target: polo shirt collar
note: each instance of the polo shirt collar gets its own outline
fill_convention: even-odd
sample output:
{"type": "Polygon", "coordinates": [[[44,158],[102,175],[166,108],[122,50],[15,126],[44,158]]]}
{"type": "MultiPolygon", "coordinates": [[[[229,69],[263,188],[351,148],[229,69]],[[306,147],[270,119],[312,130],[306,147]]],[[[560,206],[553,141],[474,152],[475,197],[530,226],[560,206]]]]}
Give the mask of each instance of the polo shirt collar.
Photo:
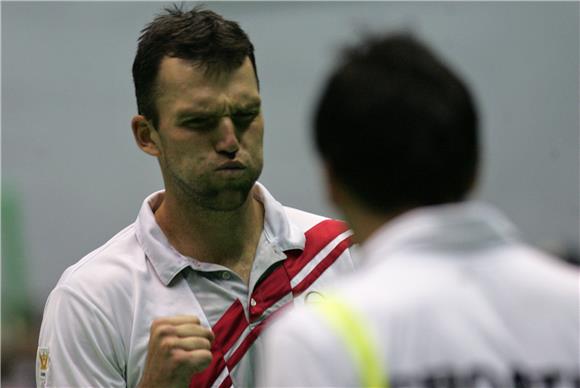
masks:
{"type": "Polygon", "coordinates": [[[284,206],[274,198],[264,186],[258,182],[256,182],[254,194],[255,198],[261,202],[264,206],[265,211],[264,226],[264,230],[267,240],[276,246],[282,251],[292,250],[296,249],[303,250],[305,245],[305,236],[303,231],[288,218],[284,206]]]}
{"type": "MultiPolygon", "coordinates": [[[[174,277],[184,269],[191,266],[195,260],[179,253],[169,242],[155,219],[154,212],[160,205],[163,199],[164,191],[162,190],[149,195],[143,202],[135,224],[136,236],[139,243],[163,284],[168,286],[174,277]]],[[[281,252],[288,250],[298,249],[303,250],[305,243],[305,236],[299,227],[291,222],[285,211],[284,207],[277,201],[272,196],[264,186],[256,181],[253,194],[263,205],[265,210],[264,225],[264,233],[267,241],[281,252]]]]}
{"type": "Polygon", "coordinates": [[[394,253],[408,249],[425,249],[431,252],[450,252],[471,251],[475,249],[484,249],[497,245],[516,241],[520,239],[519,233],[515,227],[503,214],[493,207],[484,203],[475,201],[440,205],[424,207],[409,211],[388,222],[376,231],[360,247],[364,265],[382,261],[394,253]]]}
{"type": "Polygon", "coordinates": [[[177,274],[190,265],[189,260],[172,247],[164,234],[155,219],[154,212],[160,205],[163,199],[164,194],[164,190],[160,190],[150,195],[144,200],[137,218],[136,224],[136,237],[147,258],[155,270],[161,281],[166,287],[177,274]]]}

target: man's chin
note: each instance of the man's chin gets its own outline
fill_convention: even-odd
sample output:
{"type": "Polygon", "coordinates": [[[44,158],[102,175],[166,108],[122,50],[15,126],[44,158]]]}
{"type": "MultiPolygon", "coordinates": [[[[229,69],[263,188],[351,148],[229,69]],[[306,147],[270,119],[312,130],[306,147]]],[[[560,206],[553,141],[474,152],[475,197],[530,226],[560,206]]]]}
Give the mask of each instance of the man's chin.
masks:
{"type": "Polygon", "coordinates": [[[226,212],[230,212],[235,211],[239,209],[247,202],[248,198],[248,192],[244,195],[241,193],[237,193],[234,195],[220,195],[212,200],[206,201],[205,206],[207,208],[214,211],[226,212]]]}
{"type": "Polygon", "coordinates": [[[212,190],[211,194],[203,196],[203,206],[211,210],[218,211],[228,212],[237,210],[243,206],[247,201],[255,182],[229,182],[215,190],[212,190]]]}

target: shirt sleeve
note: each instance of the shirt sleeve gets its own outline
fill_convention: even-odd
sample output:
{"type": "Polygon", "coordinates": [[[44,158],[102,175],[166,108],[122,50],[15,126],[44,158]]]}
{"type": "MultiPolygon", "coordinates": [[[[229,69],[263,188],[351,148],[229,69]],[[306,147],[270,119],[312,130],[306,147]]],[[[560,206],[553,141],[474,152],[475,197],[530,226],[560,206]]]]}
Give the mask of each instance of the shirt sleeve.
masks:
{"type": "Polygon", "coordinates": [[[71,288],[60,285],[50,295],[45,308],[39,339],[39,345],[36,363],[36,377],[37,387],[125,387],[124,368],[120,336],[110,321],[95,305],[71,288]]]}
{"type": "Polygon", "coordinates": [[[348,354],[346,347],[327,325],[312,311],[295,309],[289,311],[274,322],[264,333],[264,350],[259,358],[258,387],[349,387],[361,385],[348,354]]]}

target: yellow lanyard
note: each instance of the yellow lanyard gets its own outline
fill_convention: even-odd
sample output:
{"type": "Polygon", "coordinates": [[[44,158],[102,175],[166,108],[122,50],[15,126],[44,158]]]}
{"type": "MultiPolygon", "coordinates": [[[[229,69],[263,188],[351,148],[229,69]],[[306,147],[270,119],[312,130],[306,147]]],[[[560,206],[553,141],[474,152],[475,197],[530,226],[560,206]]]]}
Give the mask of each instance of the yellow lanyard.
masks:
{"type": "Polygon", "coordinates": [[[368,330],[363,318],[357,312],[352,310],[347,304],[338,299],[325,295],[324,300],[316,304],[315,308],[318,309],[345,342],[356,364],[360,373],[361,387],[384,387],[389,388],[389,385],[387,373],[382,368],[380,364],[377,350],[368,330]]]}

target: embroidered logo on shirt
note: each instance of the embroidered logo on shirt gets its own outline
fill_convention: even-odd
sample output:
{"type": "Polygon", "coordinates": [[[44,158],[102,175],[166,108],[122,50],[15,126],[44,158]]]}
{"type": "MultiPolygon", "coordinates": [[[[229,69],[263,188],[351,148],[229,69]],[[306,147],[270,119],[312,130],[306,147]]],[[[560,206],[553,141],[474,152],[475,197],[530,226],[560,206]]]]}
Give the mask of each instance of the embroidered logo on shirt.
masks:
{"type": "Polygon", "coordinates": [[[44,387],[46,383],[49,361],[49,352],[48,348],[40,348],[39,346],[37,353],[37,381],[40,386],[44,387]]]}
{"type": "Polygon", "coordinates": [[[317,291],[311,291],[307,292],[304,299],[306,304],[314,304],[322,302],[324,299],[324,295],[321,293],[317,291]]]}

